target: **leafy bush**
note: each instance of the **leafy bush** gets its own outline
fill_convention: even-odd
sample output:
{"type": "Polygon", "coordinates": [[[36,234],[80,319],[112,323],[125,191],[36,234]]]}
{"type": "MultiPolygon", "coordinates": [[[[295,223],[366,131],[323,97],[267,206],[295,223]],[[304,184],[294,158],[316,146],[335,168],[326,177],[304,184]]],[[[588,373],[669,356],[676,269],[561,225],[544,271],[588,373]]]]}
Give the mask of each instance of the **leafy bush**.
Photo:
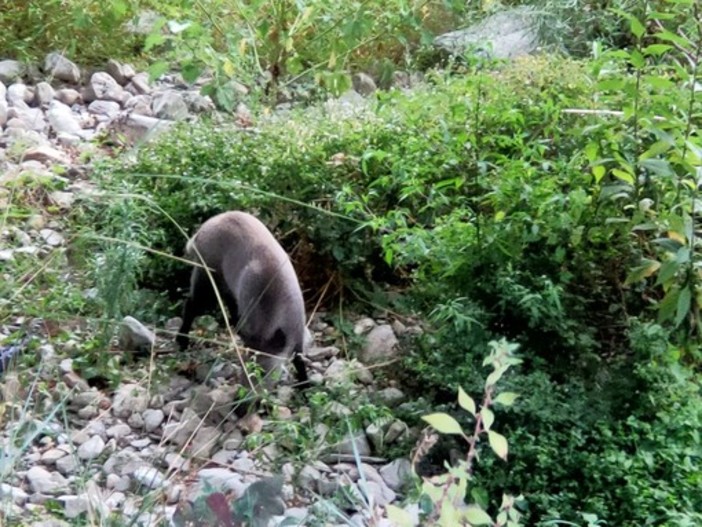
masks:
{"type": "Polygon", "coordinates": [[[13,58],[23,60],[42,60],[49,51],[60,51],[82,63],[98,63],[110,58],[133,57],[138,41],[144,38],[131,35],[123,28],[123,24],[135,13],[139,3],[129,0],[0,0],[0,25],[3,29],[0,35],[0,47],[3,51],[3,58],[13,58]]]}

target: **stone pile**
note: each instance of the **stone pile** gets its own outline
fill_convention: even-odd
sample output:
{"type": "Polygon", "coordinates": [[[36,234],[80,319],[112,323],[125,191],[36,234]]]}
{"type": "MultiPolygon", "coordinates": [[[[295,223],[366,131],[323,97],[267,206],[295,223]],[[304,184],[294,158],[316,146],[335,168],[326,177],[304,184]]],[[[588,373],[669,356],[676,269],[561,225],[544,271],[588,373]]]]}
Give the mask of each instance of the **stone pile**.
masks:
{"type": "MultiPolygon", "coordinates": [[[[231,408],[239,392],[237,368],[228,361],[198,366],[194,379],[176,375],[150,389],[141,384],[127,381],[111,394],[91,387],[74,372],[72,359],[61,359],[49,343],[42,346],[47,368],[54,362],[65,384],[74,388],[59,402],[66,407],[66,416],[8,426],[0,438],[1,448],[12,460],[13,471],[4,475],[0,496],[4,497],[6,517],[38,527],[66,525],[87,514],[99,518],[116,516],[140,526],[156,526],[189,508],[205,492],[221,492],[232,502],[245,495],[251,485],[280,478],[275,504],[265,525],[276,526],[296,518],[302,523],[318,515],[321,501],[341,493],[350,496],[345,508],[352,525],[367,525],[368,499],[377,508],[399,501],[411,476],[410,462],[405,457],[391,461],[373,456],[384,447],[417,434],[399,419],[380,420],[333,443],[327,439],[328,427],[322,422],[314,424],[316,457],[302,466],[285,460],[284,437],[252,452],[245,448],[247,433],[270,430],[270,423],[256,415],[238,421],[231,408]],[[45,517],[47,505],[58,506],[66,522],[51,519],[29,522],[29,518],[45,517]],[[32,432],[26,448],[14,450],[18,437],[26,440],[27,428],[32,432]]],[[[403,404],[405,395],[395,387],[378,388],[372,370],[356,360],[344,359],[336,345],[312,346],[305,353],[315,391],[347,386],[350,400],[330,402],[326,411],[339,417],[352,415],[354,395],[365,393],[391,408],[403,404]]],[[[363,352],[380,363],[396,359],[398,343],[395,331],[407,336],[420,331],[418,327],[363,318],[356,322],[354,332],[367,340],[363,352]]],[[[309,408],[293,406],[294,388],[284,384],[277,389],[270,420],[310,421],[309,408]]],[[[154,349],[173,347],[171,341],[159,338],[130,316],[119,331],[119,342],[143,350],[142,342],[150,342],[154,349]]],[[[318,316],[312,325],[315,342],[329,342],[337,332],[318,316]]],[[[12,393],[7,386],[19,386],[9,371],[4,384],[6,401],[19,403],[26,394],[12,393]]],[[[167,326],[177,326],[180,320],[174,319],[167,326]]]]}

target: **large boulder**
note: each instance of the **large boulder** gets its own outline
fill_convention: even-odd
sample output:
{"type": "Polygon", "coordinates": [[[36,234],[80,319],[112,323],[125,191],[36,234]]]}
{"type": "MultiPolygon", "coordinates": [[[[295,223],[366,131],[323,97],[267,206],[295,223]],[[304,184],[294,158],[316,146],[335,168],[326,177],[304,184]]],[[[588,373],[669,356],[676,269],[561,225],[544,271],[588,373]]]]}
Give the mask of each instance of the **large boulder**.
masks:
{"type": "Polygon", "coordinates": [[[435,38],[434,45],[452,54],[461,55],[472,49],[490,58],[503,59],[511,59],[515,57],[532,53],[539,45],[535,13],[528,8],[520,7],[503,11],[487,17],[480,22],[469,27],[444,34],[435,38]]]}

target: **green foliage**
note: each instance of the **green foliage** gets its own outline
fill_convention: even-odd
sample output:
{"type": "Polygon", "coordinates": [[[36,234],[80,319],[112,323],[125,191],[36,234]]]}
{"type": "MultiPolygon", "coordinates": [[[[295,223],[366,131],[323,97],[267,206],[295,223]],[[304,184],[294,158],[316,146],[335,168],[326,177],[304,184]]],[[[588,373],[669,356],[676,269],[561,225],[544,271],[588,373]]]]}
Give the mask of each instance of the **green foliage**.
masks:
{"type": "Polygon", "coordinates": [[[0,35],[0,47],[3,51],[3,58],[13,58],[23,60],[42,60],[48,52],[59,51],[82,63],[104,62],[107,58],[121,58],[133,56],[138,39],[124,30],[123,25],[136,11],[139,3],[132,0],[0,0],[0,25],[3,29],[0,35]]]}
{"type": "Polygon", "coordinates": [[[305,76],[332,93],[339,93],[351,87],[348,70],[377,66],[379,77],[389,79],[396,64],[401,64],[418,45],[431,40],[430,26],[436,28],[435,20],[443,20],[444,25],[466,8],[461,3],[432,0],[388,0],[352,3],[336,0],[314,0],[306,2],[287,0],[264,1],[220,0],[207,0],[199,2],[173,1],[161,9],[164,15],[146,41],[145,51],[155,50],[164,60],[152,66],[152,74],[164,71],[169,60],[179,62],[186,80],[193,80],[207,67],[214,75],[206,89],[222,107],[231,110],[236,103],[234,90],[229,82],[233,79],[252,88],[265,86],[266,91],[282,90],[284,97],[292,94],[285,86],[305,76]]]}
{"type": "MultiPolygon", "coordinates": [[[[493,429],[494,414],[490,407],[496,404],[507,407],[511,406],[516,398],[515,394],[505,392],[495,395],[496,384],[511,367],[522,362],[513,355],[517,346],[503,340],[490,342],[491,352],[483,361],[483,366],[490,365],[494,371],[485,380],[483,400],[479,412],[473,399],[459,387],[458,402],[461,408],[470,414],[475,421],[472,432],[465,431],[459,422],[446,413],[435,413],[421,418],[441,434],[454,434],[462,437],[468,445],[466,459],[459,460],[445,475],[423,480],[422,495],[428,498],[429,505],[421,524],[429,526],[486,525],[513,527],[520,525],[521,515],[516,506],[522,499],[504,495],[494,522],[481,503],[464,504],[473,478],[474,463],[477,459],[479,442],[487,437],[490,448],[503,461],[507,461],[508,447],[506,438],[493,429]]],[[[416,524],[403,509],[390,505],[388,509],[388,517],[402,527],[412,527],[416,524]]],[[[419,445],[417,456],[426,454],[419,445]]]]}
{"type": "Polygon", "coordinates": [[[702,461],[699,456],[700,438],[696,432],[702,419],[699,382],[681,372],[676,373],[666,366],[643,365],[632,369],[631,365],[624,365],[614,373],[623,379],[612,379],[597,386],[584,386],[574,379],[561,387],[535,374],[516,380],[515,390],[529,390],[530,397],[520,397],[504,419],[505,432],[510,438],[511,462],[508,470],[488,459],[480,467],[476,483],[493,492],[507,488],[522,491],[529,506],[525,518],[528,524],[552,525],[548,520],[556,519],[581,525],[581,512],[586,512],[615,525],[681,525],[684,517],[690,526],[699,522],[702,461]],[[617,408],[606,408],[615,401],[621,401],[617,408]]]}

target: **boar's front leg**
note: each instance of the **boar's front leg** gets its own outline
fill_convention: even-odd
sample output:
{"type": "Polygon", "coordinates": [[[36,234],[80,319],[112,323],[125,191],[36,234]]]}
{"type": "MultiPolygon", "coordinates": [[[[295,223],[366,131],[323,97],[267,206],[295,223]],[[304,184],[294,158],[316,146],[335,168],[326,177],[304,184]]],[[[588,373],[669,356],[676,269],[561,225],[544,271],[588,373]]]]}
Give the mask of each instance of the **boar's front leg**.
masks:
{"type": "Polygon", "coordinates": [[[191,277],[190,292],[184,303],[182,318],[182,322],[175,341],[181,350],[185,350],[189,345],[190,340],[188,335],[192,326],[194,319],[208,311],[213,305],[216,297],[209,278],[206,272],[201,268],[194,268],[191,277]]]}

